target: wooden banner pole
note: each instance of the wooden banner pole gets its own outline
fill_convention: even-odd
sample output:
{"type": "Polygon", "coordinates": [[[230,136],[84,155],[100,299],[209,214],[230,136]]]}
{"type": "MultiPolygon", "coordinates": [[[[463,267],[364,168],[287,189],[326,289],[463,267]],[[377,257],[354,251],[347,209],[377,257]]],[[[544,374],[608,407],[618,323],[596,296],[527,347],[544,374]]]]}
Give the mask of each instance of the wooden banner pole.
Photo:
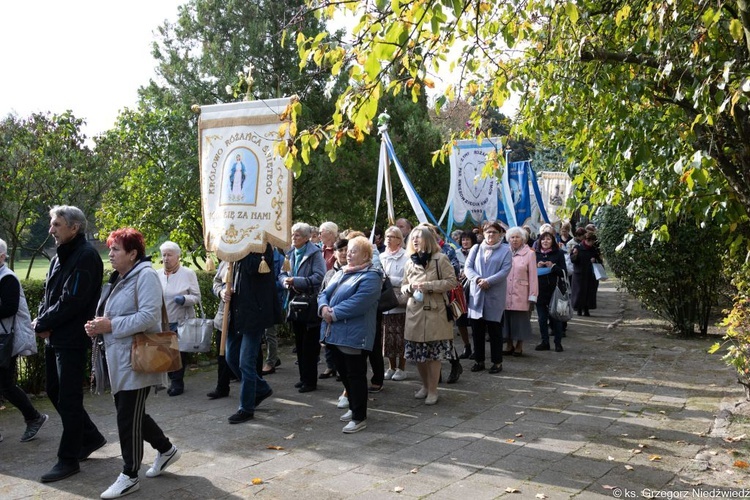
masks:
{"type": "Polygon", "coordinates": [[[225,298],[228,290],[229,294],[229,300],[224,300],[224,313],[222,321],[222,332],[219,355],[225,356],[226,345],[226,341],[228,333],[229,318],[230,312],[230,306],[233,282],[233,266],[234,262],[228,262],[226,278],[225,279],[225,298]]]}

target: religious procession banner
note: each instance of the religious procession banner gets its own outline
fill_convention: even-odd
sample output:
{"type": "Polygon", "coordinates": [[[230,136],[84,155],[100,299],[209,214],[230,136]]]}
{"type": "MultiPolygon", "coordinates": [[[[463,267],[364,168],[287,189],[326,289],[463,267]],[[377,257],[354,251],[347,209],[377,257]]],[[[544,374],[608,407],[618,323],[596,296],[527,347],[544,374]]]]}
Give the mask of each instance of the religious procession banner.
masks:
{"type": "Polygon", "coordinates": [[[498,182],[494,176],[482,176],[482,171],[487,161],[487,155],[491,152],[503,151],[499,137],[494,139],[485,139],[478,145],[476,140],[460,140],[453,146],[450,158],[451,176],[451,185],[448,200],[451,207],[450,218],[458,224],[463,224],[468,216],[474,224],[480,224],[484,221],[498,219],[498,182]]]}
{"type": "Polygon", "coordinates": [[[557,214],[557,210],[564,208],[571,192],[572,184],[570,177],[566,172],[559,172],[545,171],[540,173],[539,178],[539,183],[544,201],[549,217],[552,222],[558,221],[562,218],[557,214]]]}
{"type": "Polygon", "coordinates": [[[282,121],[281,117],[290,103],[290,98],[202,106],[199,124],[199,149],[205,248],[225,261],[236,262],[252,252],[264,252],[267,242],[285,249],[290,245],[292,184],[291,173],[274,153],[274,144],[288,137],[279,137],[278,131],[282,121]]]}

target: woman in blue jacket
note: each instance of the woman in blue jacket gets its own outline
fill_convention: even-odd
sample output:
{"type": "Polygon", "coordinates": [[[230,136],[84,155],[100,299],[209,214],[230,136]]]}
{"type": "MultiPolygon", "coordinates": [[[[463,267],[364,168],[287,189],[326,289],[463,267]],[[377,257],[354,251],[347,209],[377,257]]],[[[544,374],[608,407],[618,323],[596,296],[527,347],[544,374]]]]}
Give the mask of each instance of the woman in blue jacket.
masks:
{"type": "Polygon", "coordinates": [[[372,351],[375,337],[377,306],[383,283],[382,274],[372,266],[372,246],[366,238],[360,236],[349,240],[347,255],[348,264],[335,274],[318,298],[318,311],[323,320],[320,331],[320,340],[331,349],[337,371],[340,375],[348,395],[350,409],[339,419],[347,424],[343,429],[343,433],[356,433],[366,428],[367,397],[368,399],[367,362],[368,353],[372,351]]]}

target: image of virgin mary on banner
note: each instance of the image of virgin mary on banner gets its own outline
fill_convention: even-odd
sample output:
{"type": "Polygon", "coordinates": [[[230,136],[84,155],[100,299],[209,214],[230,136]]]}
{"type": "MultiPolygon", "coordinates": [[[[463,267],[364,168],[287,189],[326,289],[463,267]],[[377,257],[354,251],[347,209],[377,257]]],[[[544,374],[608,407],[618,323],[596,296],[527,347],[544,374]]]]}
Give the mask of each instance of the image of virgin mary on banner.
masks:
{"type": "Polygon", "coordinates": [[[284,249],[290,244],[292,179],[289,171],[274,153],[274,145],[288,137],[279,137],[280,118],[292,100],[286,99],[250,101],[217,105],[202,106],[199,127],[199,149],[201,180],[201,191],[205,246],[208,252],[214,252],[221,260],[236,262],[251,252],[263,253],[267,243],[284,249]]]}

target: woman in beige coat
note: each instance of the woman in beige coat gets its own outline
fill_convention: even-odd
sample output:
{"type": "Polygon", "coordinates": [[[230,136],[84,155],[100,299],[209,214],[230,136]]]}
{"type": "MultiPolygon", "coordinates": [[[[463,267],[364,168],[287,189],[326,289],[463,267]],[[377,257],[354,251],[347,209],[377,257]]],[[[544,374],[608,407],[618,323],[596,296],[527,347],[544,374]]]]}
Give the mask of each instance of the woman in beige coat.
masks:
{"type": "Polygon", "coordinates": [[[458,284],[453,267],[448,259],[442,252],[434,236],[428,228],[419,226],[412,230],[409,237],[407,253],[411,259],[406,263],[404,279],[402,283],[402,292],[408,296],[405,327],[405,359],[416,361],[418,372],[422,382],[422,388],[414,394],[416,399],[425,399],[425,404],[432,405],[438,402],[437,387],[441,369],[441,360],[453,355],[453,322],[448,320],[445,293],[458,284]]]}

